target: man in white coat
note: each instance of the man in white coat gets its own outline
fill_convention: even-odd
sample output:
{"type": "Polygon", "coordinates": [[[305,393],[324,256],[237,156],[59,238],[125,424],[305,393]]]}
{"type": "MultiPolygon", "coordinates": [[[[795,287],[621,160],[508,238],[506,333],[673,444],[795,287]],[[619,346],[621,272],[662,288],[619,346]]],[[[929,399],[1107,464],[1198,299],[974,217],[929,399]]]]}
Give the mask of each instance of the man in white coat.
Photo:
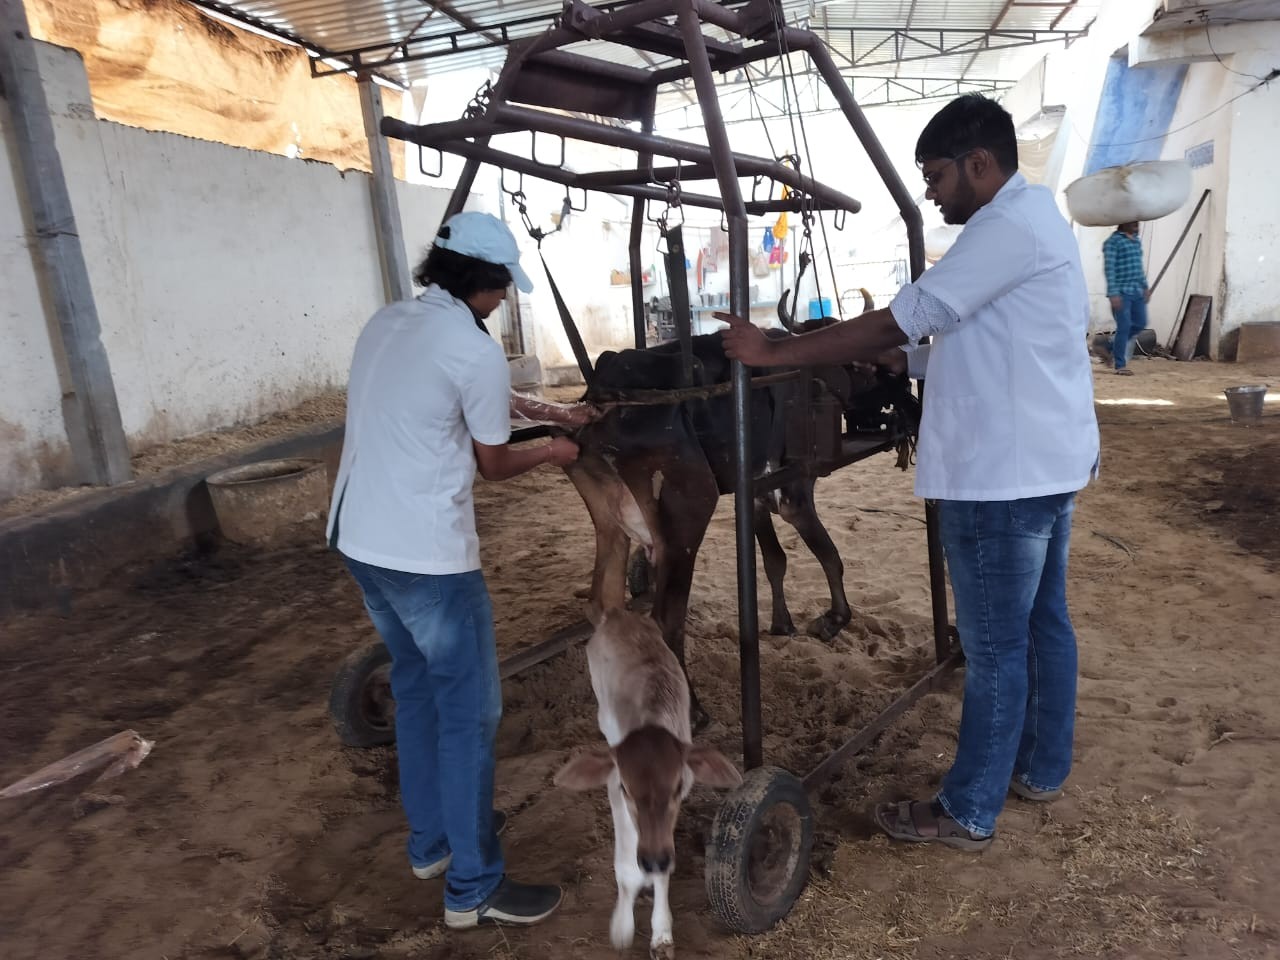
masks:
{"type": "Polygon", "coordinates": [[[889,307],[809,334],[773,341],[741,318],[719,315],[731,325],[723,334],[727,355],[757,366],[874,362],[928,377],[918,446],[917,495],[936,502],[967,672],[956,757],[936,796],[877,806],[874,819],[891,838],[977,850],[989,846],[1008,791],[1033,802],[1059,797],[1071,766],[1077,671],[1076,643],[1065,600],[1068,545],[1075,495],[1096,473],[1100,448],[1086,338],[1090,308],[1076,240],[1046,187],[1032,186],[1019,174],[1013,119],[996,102],[976,94],[952,101],[930,120],[918,140],[916,154],[928,192],[948,223],[966,224],[952,248],[915,282],[903,287],[889,307]]]}

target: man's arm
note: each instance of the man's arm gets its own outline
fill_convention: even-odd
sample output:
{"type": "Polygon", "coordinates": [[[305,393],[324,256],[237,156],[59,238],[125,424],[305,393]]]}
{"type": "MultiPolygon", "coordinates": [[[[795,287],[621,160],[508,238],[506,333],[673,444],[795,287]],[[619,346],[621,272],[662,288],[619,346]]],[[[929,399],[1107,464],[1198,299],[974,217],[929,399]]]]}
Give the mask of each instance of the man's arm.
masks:
{"type": "Polygon", "coordinates": [[[1115,233],[1103,243],[1104,265],[1104,272],[1107,290],[1107,295],[1114,308],[1120,309],[1118,286],[1118,270],[1119,246],[1115,241],[1115,233]]]}
{"type": "Polygon", "coordinates": [[[767,338],[761,330],[746,320],[727,313],[717,312],[713,316],[729,324],[729,328],[721,334],[726,355],[752,366],[794,365],[799,366],[874,362],[885,351],[906,343],[908,339],[887,307],[810,333],[774,340],[767,338]]]}
{"type": "Polygon", "coordinates": [[[578,446],[566,438],[558,437],[552,439],[550,443],[529,447],[514,447],[509,444],[489,445],[473,440],[478,472],[486,481],[505,481],[544,464],[564,466],[576,460],[578,455],[578,446]]]}
{"type": "Polygon", "coordinates": [[[465,376],[459,380],[463,418],[472,439],[479,473],[485,480],[496,481],[506,480],[546,463],[564,466],[577,458],[578,446],[566,438],[555,438],[548,444],[515,448],[509,444],[511,403],[510,374],[509,367],[499,348],[495,345],[479,354],[465,376]]]}

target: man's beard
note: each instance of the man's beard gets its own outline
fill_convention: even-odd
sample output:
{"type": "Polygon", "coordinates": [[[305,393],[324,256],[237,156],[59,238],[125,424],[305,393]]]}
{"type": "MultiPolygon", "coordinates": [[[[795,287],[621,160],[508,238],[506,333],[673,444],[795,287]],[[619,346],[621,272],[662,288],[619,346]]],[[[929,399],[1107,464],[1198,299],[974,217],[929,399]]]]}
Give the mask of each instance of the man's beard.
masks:
{"type": "Polygon", "coordinates": [[[963,166],[958,167],[959,182],[951,202],[944,211],[944,222],[953,225],[964,225],[976,211],[976,194],[963,166]]]}

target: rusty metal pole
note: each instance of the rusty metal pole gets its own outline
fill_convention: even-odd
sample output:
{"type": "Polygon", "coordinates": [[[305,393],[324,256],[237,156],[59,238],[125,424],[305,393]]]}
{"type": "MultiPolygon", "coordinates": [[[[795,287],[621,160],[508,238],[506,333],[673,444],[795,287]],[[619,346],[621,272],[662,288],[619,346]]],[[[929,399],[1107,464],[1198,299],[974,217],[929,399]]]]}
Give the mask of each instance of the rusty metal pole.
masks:
{"type": "MultiPolygon", "coordinates": [[[[636,349],[646,349],[647,337],[644,311],[643,268],[641,249],[645,211],[647,200],[638,197],[633,200],[628,252],[631,277],[634,340],[636,349]]],[[[656,105],[656,87],[641,125],[644,136],[652,135],[656,105]]],[[[638,153],[636,167],[641,168],[652,164],[652,154],[638,153]]]]}
{"type": "MultiPolygon", "coordinates": [[[[916,280],[925,270],[922,216],[912,196],[900,178],[826,49],[815,35],[805,32],[788,30],[788,38],[794,49],[804,49],[810,56],[831,89],[864,149],[896,203],[907,229],[911,280],[916,280]]],[[[950,655],[952,644],[946,590],[946,575],[939,528],[938,508],[935,501],[926,501],[925,508],[928,561],[936,661],[941,663],[950,655]]],[[[924,386],[921,380],[919,388],[923,403],[924,386]]]]}
{"type": "MultiPolygon", "coordinates": [[[[750,374],[744,364],[735,360],[732,365],[734,412],[735,483],[735,514],[744,767],[751,770],[763,764],[760,689],[759,647],[754,520],[754,478],[751,467],[750,404],[750,374]]],[[[702,113],[716,175],[728,220],[730,275],[730,312],[741,317],[749,317],[749,270],[747,217],[738,179],[738,174],[720,108],[699,16],[689,0],[678,7],[678,21],[702,113]]]]}

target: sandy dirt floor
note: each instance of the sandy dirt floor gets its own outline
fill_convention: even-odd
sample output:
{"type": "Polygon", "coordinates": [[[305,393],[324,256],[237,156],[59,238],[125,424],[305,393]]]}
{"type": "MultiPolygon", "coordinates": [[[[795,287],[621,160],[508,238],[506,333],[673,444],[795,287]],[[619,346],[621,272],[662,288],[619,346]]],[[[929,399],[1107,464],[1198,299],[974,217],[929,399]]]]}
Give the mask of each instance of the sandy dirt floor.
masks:
{"type": "MultiPolygon", "coordinates": [[[[505,683],[497,800],[512,815],[505,843],[513,875],[566,884],[566,904],[549,923],[526,931],[445,932],[439,881],[414,881],[404,857],[393,748],[342,748],[326,714],[329,687],[341,658],[373,639],[354,587],[314,528],[269,551],[233,547],[120,571],[65,618],[41,613],[0,621],[0,786],[125,727],[157,742],[142,766],[105,786],[115,803],[75,807],[82,781],[0,804],[0,953],[8,960],[184,958],[606,958],[613,885],[609,815],[604,793],[565,794],[549,781],[572,748],[596,741],[594,704],[580,647],[505,683]]],[[[1079,497],[1069,595],[1082,649],[1076,768],[1064,799],[1046,808],[1010,800],[993,847],[983,855],[892,845],[870,828],[870,804],[930,790],[945,771],[954,746],[962,679],[927,697],[814,798],[818,832],[811,882],[791,915],[769,934],[747,939],[726,934],[708,913],[701,854],[718,795],[697,788],[682,815],[672,899],[681,957],[769,958],[1280,957],[1280,835],[1272,831],[1280,785],[1280,708],[1274,690],[1280,658],[1280,414],[1250,428],[1230,424],[1221,388],[1241,382],[1277,382],[1280,369],[1138,360],[1131,379],[1096,368],[1104,448],[1102,477],[1079,497]]],[[[888,454],[819,482],[819,507],[843,555],[855,620],[829,645],[804,637],[762,637],[765,760],[802,772],[884,706],[931,663],[923,510],[888,454]]],[[[478,488],[481,535],[502,653],[511,653],[578,619],[594,543],[583,505],[561,474],[543,469],[521,480],[478,488]]],[[[737,650],[731,502],[724,498],[700,557],[688,624],[691,674],[714,721],[706,736],[738,758],[737,650]]],[[[825,609],[822,573],[788,527],[781,537],[792,559],[788,593],[797,623],[825,609]]],[[[644,957],[649,922],[641,909],[633,957],[644,957]]]]}

